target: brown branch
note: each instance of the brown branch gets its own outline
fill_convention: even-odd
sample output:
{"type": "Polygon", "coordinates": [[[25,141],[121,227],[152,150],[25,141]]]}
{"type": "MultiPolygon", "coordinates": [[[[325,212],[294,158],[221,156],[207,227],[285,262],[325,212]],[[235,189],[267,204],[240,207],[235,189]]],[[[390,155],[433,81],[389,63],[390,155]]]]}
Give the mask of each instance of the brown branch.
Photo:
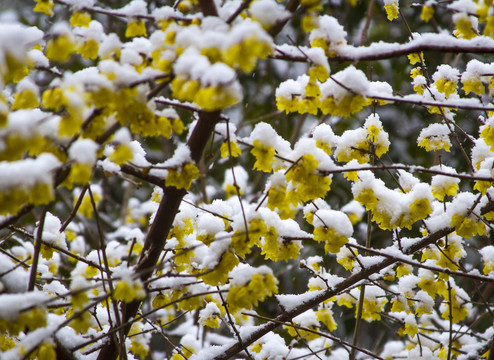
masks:
{"type": "MultiPolygon", "coordinates": [[[[174,187],[164,187],[163,196],[154,220],[148,233],[145,242],[139,261],[134,270],[138,274],[143,282],[150,278],[158,261],[178,210],[183,198],[187,192],[185,189],[178,189],[174,187]]],[[[215,112],[199,112],[199,119],[187,143],[189,147],[192,158],[197,164],[202,156],[207,143],[217,123],[221,119],[219,110],[215,112]]],[[[126,304],[122,302],[122,323],[126,325],[124,331],[126,334],[130,330],[131,322],[128,321],[134,318],[141,304],[141,300],[136,300],[126,304]]],[[[117,345],[112,339],[110,339],[102,348],[97,359],[100,360],[115,360],[118,354],[117,345]]]]}
{"type": "MultiPolygon", "coordinates": [[[[269,34],[273,37],[273,39],[280,33],[286,24],[291,18],[292,17],[289,17],[277,23],[269,30],[269,34]]],[[[296,11],[301,1],[297,0],[290,0],[285,9],[290,12],[293,13],[296,11]]]]}
{"type": "MultiPolygon", "coordinates": [[[[458,44],[442,43],[422,43],[418,41],[414,44],[408,44],[402,45],[398,44],[384,44],[382,45],[388,45],[389,49],[382,47],[381,50],[370,51],[361,51],[362,47],[359,48],[350,46],[348,52],[342,51],[337,55],[333,57],[329,57],[328,60],[338,62],[351,62],[368,61],[383,60],[400,57],[413,53],[419,53],[423,51],[439,52],[444,53],[453,53],[494,54],[494,46],[481,46],[475,43],[463,45],[469,41],[463,40],[453,39],[457,40],[458,44]],[[395,48],[390,48],[395,45],[395,48]]],[[[290,55],[278,49],[275,50],[280,54],[271,56],[276,59],[300,62],[305,62],[308,60],[303,56],[290,55]]]]}
{"type": "MultiPolygon", "coordinates": [[[[333,287],[322,292],[292,310],[284,312],[277,316],[274,320],[260,327],[259,329],[237,343],[231,346],[221,354],[213,358],[216,360],[225,360],[235,356],[263,336],[277,328],[280,323],[289,322],[295,317],[316,306],[322,302],[340,293],[366,279],[373,274],[377,274],[383,269],[396,263],[396,259],[387,258],[376,264],[366,268],[356,274],[352,275],[333,287]]],[[[412,254],[433,243],[443,237],[453,232],[453,228],[448,227],[432,234],[422,239],[409,247],[405,250],[405,254],[412,254]]]]}
{"type": "Polygon", "coordinates": [[[214,0],[199,0],[199,5],[204,16],[218,16],[218,13],[216,7],[214,3],[214,0]]]}

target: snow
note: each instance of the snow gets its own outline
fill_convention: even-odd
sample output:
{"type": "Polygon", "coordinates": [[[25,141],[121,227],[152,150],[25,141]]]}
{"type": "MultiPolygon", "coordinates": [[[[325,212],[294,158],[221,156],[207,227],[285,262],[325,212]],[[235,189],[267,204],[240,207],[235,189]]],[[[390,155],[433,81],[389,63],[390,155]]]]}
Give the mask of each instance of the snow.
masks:
{"type": "MultiPolygon", "coordinates": [[[[23,139],[28,139],[38,134],[40,135],[47,136],[52,135],[58,131],[59,117],[42,111],[36,108],[37,109],[26,109],[9,112],[7,120],[8,122],[6,127],[9,131],[14,132],[23,139]]],[[[0,142],[0,147],[2,146],[2,142],[0,142]]]]}
{"type": "Polygon", "coordinates": [[[251,279],[253,275],[257,274],[264,275],[269,275],[267,274],[273,275],[271,269],[265,265],[255,268],[247,264],[239,263],[230,273],[230,284],[236,286],[243,286],[247,284],[251,279]]]}
{"type": "Polygon", "coordinates": [[[84,8],[84,7],[89,8],[93,7],[95,3],[95,0],[65,0],[65,4],[66,3],[72,7],[72,9],[77,10],[84,8]]]}
{"type": "Polygon", "coordinates": [[[225,48],[229,48],[237,44],[241,43],[244,39],[249,38],[255,38],[261,42],[266,43],[271,47],[273,46],[273,40],[260,25],[260,24],[248,18],[235,24],[231,29],[226,39],[224,44],[225,48]]]}
{"type": "Polygon", "coordinates": [[[313,222],[314,227],[325,227],[333,229],[338,233],[343,236],[347,237],[351,237],[353,233],[353,227],[348,217],[344,212],[340,211],[333,210],[327,209],[322,209],[317,211],[314,217],[313,222]]]}
{"type": "Polygon", "coordinates": [[[370,82],[362,71],[357,69],[352,64],[343,70],[335,74],[320,86],[321,92],[321,96],[324,98],[332,96],[337,104],[346,96],[357,94],[363,95],[365,96],[368,91],[370,82]],[[349,94],[350,90],[353,94],[349,94]]]}
{"type": "Polygon", "coordinates": [[[69,159],[73,160],[80,163],[87,164],[92,166],[96,163],[97,157],[96,153],[99,149],[99,145],[93,141],[89,139],[77,139],[71,146],[68,151],[69,159]]]}
{"type": "MultiPolygon", "coordinates": [[[[0,252],[0,274],[5,274],[0,277],[0,291],[4,291],[5,289],[10,293],[19,293],[27,291],[28,287],[29,277],[29,272],[25,271],[22,267],[18,267],[13,269],[16,265],[11,258],[4,254],[0,252]]],[[[0,295],[0,305],[1,301],[2,295],[0,295]]]]}
{"type": "Polygon", "coordinates": [[[15,294],[0,294],[0,319],[12,322],[16,321],[20,313],[34,307],[39,306],[51,298],[49,296],[41,292],[30,292],[15,294]]]}
{"type": "Polygon", "coordinates": [[[192,161],[190,150],[190,149],[187,145],[182,143],[178,145],[172,157],[168,159],[163,163],[160,166],[174,168],[179,167],[184,164],[192,161]]]}
{"type": "Polygon", "coordinates": [[[128,4],[123,7],[123,8],[119,9],[119,13],[121,13],[125,15],[130,17],[134,17],[138,15],[147,15],[147,5],[145,1],[141,0],[133,0],[128,4]]]}
{"type": "Polygon", "coordinates": [[[211,66],[206,70],[201,78],[201,83],[205,86],[209,86],[218,87],[223,85],[227,85],[233,82],[236,78],[236,74],[234,70],[228,66],[221,62],[217,62],[211,66]]]}
{"type": "Polygon", "coordinates": [[[269,28],[275,24],[285,19],[291,15],[289,11],[285,10],[283,6],[271,0],[258,0],[251,3],[249,9],[254,19],[259,21],[264,27],[269,28]]]}
{"type": "Polygon", "coordinates": [[[494,246],[490,245],[486,246],[485,246],[479,250],[479,252],[481,255],[484,262],[493,262],[494,264],[494,246]]]}
{"type": "Polygon", "coordinates": [[[48,184],[52,184],[53,180],[53,172],[59,167],[60,163],[56,157],[48,153],[43,153],[35,159],[27,159],[20,161],[13,161],[9,162],[5,161],[0,161],[0,191],[7,191],[14,188],[30,188],[39,183],[48,184]]]}
{"type": "Polygon", "coordinates": [[[18,61],[24,62],[25,55],[28,50],[41,41],[44,35],[42,31],[35,27],[26,27],[17,23],[2,23],[0,26],[0,65],[4,66],[5,64],[7,54],[11,55],[18,61]]]}
{"type": "Polygon", "coordinates": [[[347,34],[343,27],[339,24],[337,19],[331,16],[327,15],[319,16],[319,27],[311,31],[309,38],[311,42],[315,39],[321,38],[326,40],[331,43],[338,44],[346,44],[346,40],[347,34]]]}
{"type": "Polygon", "coordinates": [[[319,125],[313,130],[312,135],[315,140],[327,144],[331,147],[335,146],[338,140],[338,138],[334,133],[330,125],[324,123],[319,125]]]}
{"type": "Polygon", "coordinates": [[[460,74],[458,69],[454,68],[449,65],[445,64],[441,64],[443,65],[438,66],[436,71],[433,75],[432,77],[433,81],[436,81],[440,79],[444,79],[448,81],[452,81],[456,83],[458,80],[460,74]]]}
{"type": "Polygon", "coordinates": [[[38,86],[34,83],[33,84],[32,80],[26,77],[27,78],[22,79],[17,85],[16,91],[20,93],[25,91],[28,90],[35,94],[35,95],[39,97],[39,90],[38,86]]]}
{"type": "Polygon", "coordinates": [[[305,89],[302,84],[298,81],[292,79],[288,79],[280,84],[277,88],[275,94],[276,97],[280,97],[288,99],[292,99],[292,96],[300,96],[304,94],[305,93],[305,89]]]}
{"type": "Polygon", "coordinates": [[[168,6],[165,6],[154,9],[151,14],[155,19],[157,21],[169,19],[173,17],[178,17],[183,15],[178,10],[174,10],[172,7],[168,6]]]}
{"type": "Polygon", "coordinates": [[[287,157],[293,161],[296,161],[303,156],[309,154],[314,157],[318,164],[317,169],[321,171],[329,171],[334,169],[335,165],[332,159],[321,149],[316,146],[316,142],[314,138],[303,137],[295,144],[294,149],[287,157]]]}
{"type": "Polygon", "coordinates": [[[280,137],[270,124],[263,122],[259,122],[254,128],[249,137],[248,137],[243,140],[252,144],[255,140],[259,140],[262,145],[275,148],[278,152],[283,153],[287,153],[290,149],[290,145],[287,141],[280,137]]]}
{"type": "Polygon", "coordinates": [[[277,295],[275,296],[283,310],[289,312],[293,310],[297,307],[309,302],[324,292],[322,289],[317,291],[312,291],[300,294],[289,294],[277,295]]]}
{"type": "MultiPolygon", "coordinates": [[[[58,230],[61,228],[61,222],[58,217],[55,216],[49,212],[47,212],[44,220],[44,224],[42,234],[42,240],[48,244],[54,245],[63,249],[67,251],[67,245],[65,239],[65,233],[58,230]]],[[[39,223],[38,222],[33,235],[36,236],[38,231],[39,223]]]]}

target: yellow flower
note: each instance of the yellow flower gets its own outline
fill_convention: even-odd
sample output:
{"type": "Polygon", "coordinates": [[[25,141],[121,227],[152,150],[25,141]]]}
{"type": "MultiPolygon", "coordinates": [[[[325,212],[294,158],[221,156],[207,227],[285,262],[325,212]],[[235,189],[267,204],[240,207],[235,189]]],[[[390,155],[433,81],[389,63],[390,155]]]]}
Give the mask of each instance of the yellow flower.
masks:
{"type": "Polygon", "coordinates": [[[431,6],[424,5],[422,8],[421,13],[421,19],[425,21],[426,23],[430,21],[434,14],[434,8],[431,6]]]}
{"type": "Polygon", "coordinates": [[[302,17],[301,24],[302,31],[308,33],[316,28],[317,28],[317,20],[315,16],[311,13],[308,13],[302,17]]]}
{"type": "Polygon", "coordinates": [[[480,192],[484,195],[486,194],[487,189],[489,189],[494,183],[494,182],[486,181],[476,181],[474,187],[474,189],[480,192]]]}
{"type": "Polygon", "coordinates": [[[335,331],[337,328],[337,324],[334,320],[333,316],[333,312],[331,310],[326,308],[323,308],[317,311],[316,312],[316,319],[325,325],[329,331],[335,331]]]}
{"type": "Polygon", "coordinates": [[[428,151],[437,151],[443,149],[448,152],[450,151],[451,143],[448,136],[429,136],[431,137],[426,137],[422,139],[418,142],[418,146],[425,148],[428,151]]]}
{"type": "Polygon", "coordinates": [[[141,299],[145,296],[145,292],[143,288],[142,283],[138,280],[130,280],[121,280],[117,282],[113,296],[115,300],[123,301],[128,303],[136,299],[141,299]]]}
{"type": "Polygon", "coordinates": [[[348,242],[348,238],[342,235],[332,228],[316,227],[314,230],[314,240],[320,242],[325,242],[325,251],[335,254],[339,252],[342,246],[348,242]]]}
{"type": "Polygon", "coordinates": [[[266,146],[261,143],[260,140],[254,140],[253,145],[251,152],[254,156],[256,160],[253,167],[256,171],[257,170],[270,173],[272,170],[272,162],[274,158],[275,153],[275,149],[272,147],[266,146]]]}
{"type": "Polygon", "coordinates": [[[76,11],[70,18],[70,25],[73,27],[89,27],[89,23],[91,22],[91,17],[88,12],[82,11],[76,11]]]}
{"type": "Polygon", "coordinates": [[[322,0],[302,0],[301,3],[306,9],[311,10],[313,11],[322,9],[322,0]]]}
{"type": "Polygon", "coordinates": [[[474,236],[478,234],[478,235],[482,235],[486,233],[486,228],[482,221],[472,217],[465,217],[458,214],[454,214],[451,219],[450,226],[455,227],[455,230],[458,235],[465,238],[469,238],[474,236]]]}
{"type": "Polygon", "coordinates": [[[455,18],[456,27],[455,36],[459,38],[467,39],[471,39],[477,36],[475,29],[474,30],[472,21],[469,16],[465,13],[461,13],[456,17],[455,18]]]}
{"type": "Polygon", "coordinates": [[[135,340],[131,340],[131,346],[129,347],[129,351],[136,355],[141,359],[145,359],[149,352],[149,348],[145,345],[135,340]]]}
{"type": "Polygon", "coordinates": [[[492,37],[490,38],[494,37],[494,15],[489,15],[487,18],[486,24],[485,26],[483,35],[485,36],[492,37]]]}
{"type": "Polygon", "coordinates": [[[385,10],[387,15],[387,19],[390,21],[394,20],[394,19],[398,18],[398,12],[399,10],[397,1],[395,1],[389,4],[385,4],[384,7],[385,10]]]}
{"type": "Polygon", "coordinates": [[[38,348],[37,353],[37,359],[40,360],[55,360],[57,357],[54,347],[55,346],[48,342],[45,342],[38,348]]]}
{"type": "Polygon", "coordinates": [[[234,68],[237,68],[246,73],[250,73],[255,67],[258,58],[263,59],[272,54],[273,50],[271,44],[261,40],[254,36],[248,36],[238,43],[223,51],[223,59],[226,64],[234,68]]]}
{"type": "Polygon", "coordinates": [[[486,275],[490,274],[489,273],[494,271],[494,261],[486,261],[484,262],[483,273],[486,275]]]}
{"type": "Polygon", "coordinates": [[[214,270],[200,277],[205,283],[209,285],[216,286],[220,284],[224,284],[227,282],[229,273],[234,267],[238,265],[239,261],[237,257],[230,251],[226,251],[221,257],[219,263],[212,269],[214,270]]]}
{"type": "Polygon", "coordinates": [[[97,58],[99,49],[99,45],[97,41],[93,39],[89,39],[78,46],[77,51],[81,56],[85,59],[95,60],[97,58]]]}
{"type": "Polygon", "coordinates": [[[133,159],[133,155],[132,151],[129,146],[124,144],[119,144],[115,149],[110,155],[109,158],[111,161],[118,165],[121,165],[133,159]]]}
{"type": "Polygon", "coordinates": [[[409,206],[410,211],[411,210],[412,214],[413,222],[425,219],[428,215],[432,213],[432,209],[428,198],[416,198],[409,206]]]}
{"type": "Polygon", "coordinates": [[[50,60],[58,62],[64,62],[68,60],[70,56],[74,53],[76,48],[75,44],[68,34],[61,34],[56,36],[52,39],[48,40],[46,48],[46,55],[50,60]]]}
{"type": "Polygon", "coordinates": [[[169,306],[170,300],[170,298],[166,295],[160,293],[153,298],[152,305],[153,309],[156,309],[164,307],[167,305],[169,306]]]}
{"type": "Polygon", "coordinates": [[[278,293],[277,286],[278,282],[272,274],[262,274],[256,273],[251,278],[249,282],[243,285],[231,284],[227,297],[227,303],[231,306],[231,311],[235,311],[241,309],[249,309],[253,306],[257,306],[259,302],[270,296],[274,293],[278,293]]]}
{"type": "Polygon", "coordinates": [[[227,141],[223,143],[222,144],[220,148],[221,157],[223,158],[227,158],[231,155],[234,159],[235,158],[241,155],[241,150],[237,142],[235,141],[231,141],[229,142],[227,141]]]}
{"type": "MultiPolygon", "coordinates": [[[[370,322],[382,319],[381,318],[380,312],[383,310],[384,306],[388,301],[387,299],[374,297],[369,296],[368,298],[367,295],[363,302],[362,315],[362,319],[370,322]]],[[[358,303],[356,309],[356,315],[358,312],[358,303]]]]}
{"type": "Polygon", "coordinates": [[[410,265],[406,264],[399,264],[396,269],[396,273],[397,277],[400,277],[411,274],[412,270],[412,268],[410,265]]]}
{"type": "Polygon", "coordinates": [[[135,19],[128,22],[125,34],[125,36],[129,38],[132,37],[137,37],[141,36],[145,37],[147,36],[146,25],[144,21],[140,19],[139,20],[135,19]]]}
{"type": "Polygon", "coordinates": [[[34,108],[39,106],[39,102],[38,98],[34,92],[29,89],[27,89],[23,91],[15,94],[14,97],[14,102],[12,105],[12,110],[27,109],[29,109],[34,108]]]}
{"type": "Polygon", "coordinates": [[[421,68],[419,67],[415,68],[413,68],[410,72],[410,77],[413,79],[417,77],[418,76],[423,76],[423,73],[421,68]]]}
{"type": "Polygon", "coordinates": [[[470,77],[463,76],[461,80],[463,87],[464,92],[468,95],[471,91],[472,92],[478,95],[482,95],[485,94],[485,87],[483,83],[481,81],[480,77],[476,76],[468,76],[470,77]]]}
{"type": "Polygon", "coordinates": [[[72,165],[69,175],[69,185],[70,183],[81,184],[86,184],[91,180],[93,167],[91,164],[77,163],[76,163],[72,165]]]}
{"type": "Polygon", "coordinates": [[[407,56],[409,60],[411,65],[418,64],[416,63],[421,64],[422,62],[423,56],[423,52],[420,52],[420,54],[418,53],[411,53],[407,55],[407,56]]]}
{"type": "Polygon", "coordinates": [[[453,323],[457,323],[465,319],[469,314],[469,312],[463,301],[457,297],[455,289],[451,289],[451,291],[446,291],[444,295],[446,303],[441,312],[441,317],[446,320],[450,320],[450,317],[453,323]]]}
{"type": "Polygon", "coordinates": [[[378,201],[376,197],[372,188],[365,188],[361,190],[360,190],[355,199],[357,201],[362,205],[366,207],[367,211],[372,209],[377,205],[378,201]]]}
{"type": "Polygon", "coordinates": [[[438,91],[445,94],[446,98],[450,96],[452,94],[456,93],[456,83],[450,80],[445,80],[447,79],[439,78],[435,83],[436,87],[438,91]]]}
{"type": "Polygon", "coordinates": [[[308,73],[310,80],[311,83],[315,83],[316,80],[322,82],[326,81],[329,77],[329,73],[326,67],[322,65],[314,65],[309,69],[308,73]]]}
{"type": "Polygon", "coordinates": [[[192,183],[192,181],[199,177],[199,171],[196,165],[192,163],[187,163],[177,169],[170,169],[165,180],[166,186],[172,186],[178,189],[184,189],[188,190],[192,183]]]}
{"type": "Polygon", "coordinates": [[[33,10],[34,12],[38,12],[43,13],[49,16],[53,15],[53,10],[54,4],[52,0],[35,0],[36,4],[35,8],[33,10]]]}
{"type": "Polygon", "coordinates": [[[211,87],[200,88],[195,95],[193,100],[195,104],[207,111],[214,111],[223,109],[231,106],[236,104],[241,100],[237,93],[228,87],[217,87],[209,86],[211,87]]]}

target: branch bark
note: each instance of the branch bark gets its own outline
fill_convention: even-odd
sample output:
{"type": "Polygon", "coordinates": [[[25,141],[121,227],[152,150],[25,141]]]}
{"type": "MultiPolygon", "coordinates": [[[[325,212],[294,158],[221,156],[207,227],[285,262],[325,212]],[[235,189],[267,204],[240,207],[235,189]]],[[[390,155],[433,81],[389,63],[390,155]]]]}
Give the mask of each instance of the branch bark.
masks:
{"type": "MultiPolygon", "coordinates": [[[[478,40],[471,40],[457,39],[452,36],[447,38],[447,42],[440,34],[428,34],[428,36],[414,40],[404,44],[394,43],[374,43],[366,47],[342,46],[337,49],[337,56],[327,58],[330,61],[341,62],[345,62],[382,60],[400,57],[413,53],[425,51],[448,53],[494,54],[494,39],[491,46],[480,43],[478,40]]],[[[290,54],[280,49],[276,49],[279,55],[274,55],[273,58],[278,59],[301,62],[307,62],[307,57],[300,53],[300,51],[295,49],[290,54]],[[298,52],[299,55],[294,55],[298,52]]]]}
{"type": "MultiPolygon", "coordinates": [[[[135,268],[136,274],[139,274],[140,279],[144,282],[150,278],[161,254],[181,202],[187,191],[183,189],[178,189],[174,187],[165,187],[163,197],[152,225],[147,235],[140,259],[135,268]]],[[[219,110],[216,112],[200,112],[198,121],[187,143],[190,149],[192,159],[198,163],[202,156],[207,143],[214,130],[215,126],[221,119],[219,110]]],[[[132,322],[128,321],[134,318],[141,304],[139,299],[129,303],[122,303],[121,307],[122,313],[122,323],[127,324],[124,330],[126,335],[130,329],[132,322]]],[[[117,358],[118,354],[118,346],[112,338],[109,338],[109,342],[103,346],[98,356],[98,360],[113,360],[117,358]]]]}
{"type": "MultiPolygon", "coordinates": [[[[316,306],[320,303],[340,293],[366,279],[373,274],[376,274],[385,268],[394,264],[398,260],[391,258],[387,258],[382,261],[372,266],[368,267],[357,273],[347,278],[332,288],[320,293],[309,301],[303,303],[290,311],[284,312],[279,315],[271,322],[267,323],[241,341],[236,343],[230,347],[221,354],[215,357],[214,360],[226,360],[231,358],[245,349],[263,336],[277,328],[282,323],[289,322],[295,317],[316,306]]],[[[448,227],[432,234],[422,239],[408,248],[404,253],[409,255],[414,253],[433,243],[443,237],[453,232],[453,228],[448,227]]]]}

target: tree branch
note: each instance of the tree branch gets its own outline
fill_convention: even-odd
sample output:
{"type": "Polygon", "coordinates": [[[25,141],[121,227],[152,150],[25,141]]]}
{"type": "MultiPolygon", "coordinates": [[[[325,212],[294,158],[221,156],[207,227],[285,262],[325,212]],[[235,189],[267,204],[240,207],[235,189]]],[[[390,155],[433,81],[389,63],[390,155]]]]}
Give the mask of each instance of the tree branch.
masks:
{"type": "MultiPolygon", "coordinates": [[[[158,261],[166,241],[167,236],[171,229],[177,212],[183,198],[187,192],[185,189],[178,189],[174,187],[165,187],[162,200],[159,207],[152,225],[147,235],[140,259],[134,270],[139,275],[141,280],[144,282],[150,278],[158,261]]],[[[199,119],[187,143],[190,149],[192,159],[197,163],[201,158],[207,143],[217,123],[221,119],[219,111],[213,112],[201,112],[199,114],[199,119]]],[[[128,321],[135,317],[142,301],[136,300],[129,303],[122,303],[122,323],[127,325],[124,330],[125,334],[129,331],[132,323],[128,321]]],[[[109,342],[104,345],[99,354],[97,360],[109,360],[116,359],[118,353],[116,350],[118,345],[110,338],[109,342]]]]}
{"type": "MultiPolygon", "coordinates": [[[[391,258],[387,258],[382,261],[372,266],[366,268],[356,274],[352,275],[333,287],[322,292],[290,311],[284,312],[277,316],[273,321],[262,326],[256,331],[252,333],[248,336],[230,347],[221,354],[215,357],[214,360],[225,360],[235,356],[256,341],[279,326],[280,323],[289,322],[295,317],[316,306],[320,303],[340,293],[366,279],[373,274],[377,273],[383,269],[394,264],[398,260],[391,258]]],[[[407,248],[404,253],[410,255],[433,243],[443,237],[453,232],[453,228],[448,227],[432,234],[426,237],[407,248]]]]}

